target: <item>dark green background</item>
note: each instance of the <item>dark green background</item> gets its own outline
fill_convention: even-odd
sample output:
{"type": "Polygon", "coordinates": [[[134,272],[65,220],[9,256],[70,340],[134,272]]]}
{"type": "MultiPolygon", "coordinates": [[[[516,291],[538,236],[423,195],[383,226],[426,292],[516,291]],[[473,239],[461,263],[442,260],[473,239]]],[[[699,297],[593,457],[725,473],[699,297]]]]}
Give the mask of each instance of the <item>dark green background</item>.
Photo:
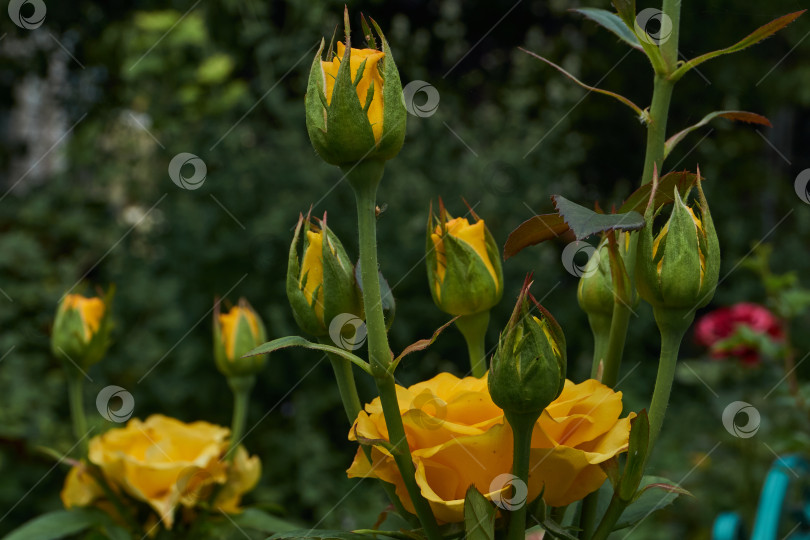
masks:
{"type": "MultiPolygon", "coordinates": [[[[297,333],[283,290],[287,252],[298,211],[324,212],[352,258],[357,256],[353,194],[337,169],[320,162],[309,144],[304,124],[303,95],[316,40],[330,37],[342,14],[341,1],[276,2],[205,0],[189,11],[193,2],[47,2],[47,22],[38,30],[22,31],[0,13],[0,120],[4,141],[0,154],[0,185],[4,194],[19,178],[12,164],[31,149],[14,137],[11,120],[26,78],[52,76],[55,63],[65,67],[56,91],[38,105],[63,111],[66,127],[77,125],[42,163],[60,156],[66,163],[54,174],[26,176],[0,203],[0,315],[0,394],[0,516],[0,534],[59,504],[58,493],[66,471],[34,450],[39,444],[66,450],[72,446],[63,371],[49,352],[49,331],[58,298],[84,276],[78,292],[116,283],[114,342],[105,361],[91,369],[86,399],[92,425],[110,427],[94,410],[95,393],[113,383],[133,393],[139,418],[159,412],[188,421],[200,419],[229,424],[229,390],[212,363],[210,309],[215,295],[246,296],[264,319],[270,337],[297,333]],[[167,176],[168,161],[181,151],[203,158],[209,174],[200,190],[182,191],[167,176]]],[[[373,16],[387,33],[404,83],[420,79],[433,85],[442,97],[435,115],[425,118],[409,117],[407,140],[400,155],[389,163],[378,199],[388,207],[379,220],[380,265],[400,303],[390,339],[396,352],[448,320],[431,302],[422,259],[428,204],[441,195],[452,214],[464,213],[463,196],[487,223],[501,247],[509,231],[536,212],[549,211],[551,193],[584,203],[598,199],[604,208],[620,202],[640,180],[645,130],[629,110],[604,96],[589,94],[516,48],[522,46],[556,61],[585,81],[620,92],[646,107],[653,82],[648,62],[595,24],[566,10],[584,5],[607,8],[609,4],[530,0],[512,2],[398,0],[349,3],[354,25],[361,11],[373,16]]],[[[761,286],[736,263],[762,238],[775,245],[774,267],[807,275],[810,208],[793,193],[795,175],[810,166],[810,44],[808,15],[755,48],[705,64],[676,87],[669,131],[681,129],[715,109],[745,109],[765,114],[775,123],[772,129],[718,121],[688,137],[667,161],[666,170],[700,167],[723,249],[722,284],[712,306],[762,298],[761,286]]],[[[250,411],[247,447],[263,459],[264,479],[248,500],[280,503],[294,517],[322,527],[369,527],[385,505],[370,481],[360,488],[343,473],[354,453],[328,364],[315,352],[284,351],[273,355],[259,378],[250,411]]],[[[658,538],[705,538],[714,514],[727,508],[754,505],[763,474],[773,457],[761,443],[782,452],[779,436],[765,428],[755,439],[736,441],[721,427],[720,414],[726,404],[743,396],[732,391],[717,399],[703,386],[676,386],[658,457],[657,470],[677,481],[701,463],[682,483],[697,496],[651,518],[632,535],[643,539],[653,525],[658,538]],[[744,452],[758,456],[753,467],[740,465],[744,452]],[[708,460],[699,459],[720,441],[708,460]]],[[[530,249],[505,263],[505,300],[494,310],[488,345],[492,346],[526,272],[535,271],[535,293],[564,326],[569,344],[570,374],[581,381],[588,369],[592,337],[574,299],[577,280],[562,268],[562,242],[530,249]]],[[[774,17],[806,7],[801,0],[760,3],[685,0],[680,49],[686,57],[729,45],[774,17]]],[[[623,373],[634,372],[620,384],[630,410],[647,406],[654,378],[658,341],[648,307],[642,306],[632,324],[623,373]]],[[[407,385],[446,369],[462,376],[468,359],[459,333],[450,329],[429,351],[409,356],[396,375],[407,385]]],[[[794,328],[800,352],[809,347],[806,317],[794,328]]],[[[359,376],[363,398],[373,397],[371,382],[359,376]]],[[[688,335],[684,356],[700,354],[688,335]]]]}

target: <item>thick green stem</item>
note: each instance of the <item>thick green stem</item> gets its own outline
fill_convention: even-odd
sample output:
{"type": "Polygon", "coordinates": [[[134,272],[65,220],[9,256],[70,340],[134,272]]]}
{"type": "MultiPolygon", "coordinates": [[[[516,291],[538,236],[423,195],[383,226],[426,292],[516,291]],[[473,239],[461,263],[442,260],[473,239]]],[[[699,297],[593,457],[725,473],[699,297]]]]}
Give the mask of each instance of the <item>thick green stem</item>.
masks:
{"type": "Polygon", "coordinates": [[[369,360],[379,393],[394,458],[417,515],[428,539],[439,540],[441,536],[436,520],[428,503],[424,498],[415,480],[415,469],[400,413],[393,374],[390,370],[391,356],[383,314],[378,273],[376,234],[376,190],[383,173],[384,163],[371,161],[359,163],[345,173],[355,191],[358,215],[361,281],[366,318],[369,360]]]}
{"type": "Polygon", "coordinates": [[[616,494],[611,500],[600,524],[591,538],[591,540],[606,540],[612,531],[614,526],[618,521],[626,507],[626,503],[622,502],[616,494]]]}
{"type": "Polygon", "coordinates": [[[612,388],[617,382],[631,313],[630,309],[623,303],[617,300],[614,305],[611,327],[605,357],[602,383],[612,388]]]}
{"type": "Polygon", "coordinates": [[[581,538],[588,539],[593,536],[598,507],[598,491],[588,495],[583,499],[582,504],[580,518],[580,527],[582,530],[581,538]]]}
{"type": "Polygon", "coordinates": [[[487,370],[487,366],[485,344],[486,331],[488,327],[490,316],[489,310],[475,314],[458,317],[455,323],[457,327],[464,337],[466,342],[470,361],[472,376],[479,378],[483,377],[487,370]]]}
{"type": "Polygon", "coordinates": [[[655,75],[652,100],[650,111],[650,120],[647,135],[644,166],[642,176],[642,185],[652,181],[654,169],[657,168],[658,174],[663,175],[662,167],[664,159],[667,120],[674,84],[663,75],[655,75]]]}
{"type": "Polygon", "coordinates": [[[73,430],[77,441],[80,441],[80,450],[82,458],[88,455],[88,442],[86,439],[88,432],[87,422],[83,404],[83,387],[84,375],[77,369],[72,366],[67,366],[67,372],[69,401],[73,430]]]}
{"type": "Polygon", "coordinates": [[[251,375],[249,376],[236,376],[228,377],[228,383],[233,393],[234,399],[234,404],[232,416],[230,445],[226,457],[226,461],[232,461],[237,447],[240,443],[244,433],[246,422],[251,389],[255,382],[255,376],[251,375]]]}
{"type": "Polygon", "coordinates": [[[594,350],[590,378],[598,378],[601,363],[603,372],[604,368],[604,362],[607,352],[608,347],[612,315],[593,314],[589,314],[588,318],[594,340],[594,350]]]}
{"type": "MultiPolygon", "coordinates": [[[[663,0],[662,12],[671,22],[671,31],[668,38],[660,47],[661,55],[665,65],[663,74],[656,71],[649,114],[650,120],[648,124],[644,164],[641,183],[643,185],[652,181],[655,169],[661,175],[665,153],[666,131],[670,105],[675,82],[668,77],[677,68],[680,21],[680,5],[683,0],[663,0]]],[[[603,540],[608,537],[627,504],[614,496],[591,540],[603,540]]],[[[611,326],[611,341],[615,348],[623,350],[630,313],[629,307],[621,306],[617,302],[614,306],[613,322],[611,326]]],[[[637,235],[633,235],[631,247],[624,260],[626,267],[631,274],[635,268],[637,253],[635,247],[637,243],[637,235]]],[[[606,362],[604,382],[611,386],[615,385],[621,358],[619,354],[619,360],[611,365],[609,370],[606,362]]],[[[586,523],[588,518],[584,506],[580,524],[586,523]]],[[[671,387],[671,380],[667,390],[666,400],[663,405],[665,410],[671,387]]],[[[667,372],[663,374],[659,365],[658,379],[667,376],[667,372]]],[[[588,534],[583,534],[583,538],[589,538],[588,534]]],[[[656,391],[660,387],[656,383],[656,391]]],[[[651,430],[651,445],[653,439],[651,430]]]]}
{"type": "Polygon", "coordinates": [[[682,0],[663,0],[662,11],[671,21],[671,31],[666,39],[660,45],[661,54],[669,74],[673,72],[677,69],[679,40],[680,18],[680,12],[682,0]]]}
{"type": "MultiPolygon", "coordinates": [[[[530,452],[531,448],[531,439],[534,426],[540,414],[516,414],[507,412],[506,417],[512,429],[514,445],[513,450],[513,461],[512,474],[527,487],[528,485],[530,452]]],[[[527,506],[526,501],[510,512],[509,525],[507,536],[507,540],[525,540],[527,506]]]]}
{"type": "Polygon", "coordinates": [[[350,424],[354,423],[362,409],[362,406],[357,392],[355,380],[350,361],[332,354],[328,354],[333,369],[343,406],[350,424]]]}
{"type": "Polygon", "coordinates": [[[681,324],[673,325],[667,325],[663,320],[666,315],[662,316],[662,310],[657,307],[654,311],[661,333],[661,347],[658,370],[656,381],[649,412],[650,431],[648,456],[650,455],[662,426],[669,400],[672,386],[674,379],[679,350],[682,339],[693,318],[685,317],[682,310],[674,310],[667,313],[670,319],[680,320],[681,324]]]}

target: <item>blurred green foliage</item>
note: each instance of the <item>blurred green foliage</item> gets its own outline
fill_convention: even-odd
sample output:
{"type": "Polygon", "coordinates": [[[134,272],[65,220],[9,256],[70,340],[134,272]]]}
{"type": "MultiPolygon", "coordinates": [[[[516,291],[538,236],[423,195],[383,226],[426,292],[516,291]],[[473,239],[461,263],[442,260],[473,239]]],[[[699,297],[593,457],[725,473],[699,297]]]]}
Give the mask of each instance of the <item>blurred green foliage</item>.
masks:
{"type": "MultiPolygon", "coordinates": [[[[96,392],[113,383],[133,393],[139,418],[158,411],[185,420],[206,419],[226,426],[230,419],[230,394],[212,359],[211,312],[214,295],[246,296],[264,319],[271,338],[297,333],[284,293],[286,254],[299,211],[329,212],[329,224],[356,258],[353,196],[337,169],[321,163],[308,143],[302,103],[308,67],[320,36],[330,37],[344,7],[337,1],[279,2],[212,0],[202,3],[116,0],[102,3],[82,0],[72,3],[48,2],[47,20],[42,28],[25,32],[4,19],[0,29],[15,40],[49,32],[72,52],[75,61],[52,43],[26,56],[4,50],[0,70],[3,127],[20,97],[14,90],[25,77],[45,77],[53,57],[61,55],[68,72],[58,97],[73,131],[54,151],[68,159],[64,171],[38,182],[10,177],[10,164],[21,151],[8,136],[0,155],[4,196],[0,201],[0,478],[0,535],[43,511],[60,507],[58,495],[65,471],[36,450],[42,444],[65,451],[72,447],[63,372],[48,350],[49,327],[60,295],[116,282],[114,343],[106,360],[90,369],[86,403],[96,433],[110,426],[93,411],[96,392]],[[167,175],[168,162],[181,151],[196,154],[207,164],[208,177],[200,190],[180,190],[167,175]]],[[[553,192],[582,203],[598,199],[604,208],[620,202],[639,180],[645,130],[626,110],[603,96],[589,95],[516,47],[521,46],[554,60],[585,81],[618,91],[640,104],[648,103],[653,79],[647,61],[606,31],[566,10],[592,3],[533,0],[524,2],[372,0],[350,4],[354,24],[362,10],[381,23],[396,56],[403,83],[423,79],[439,90],[441,101],[435,116],[410,118],[405,148],[388,166],[379,199],[388,207],[379,219],[380,265],[399,302],[391,339],[395,352],[431,333],[447,319],[431,302],[422,261],[428,204],[441,195],[453,215],[464,213],[463,197],[486,222],[501,246],[510,230],[537,212],[550,211],[553,192]]],[[[679,130],[715,109],[743,109],[766,114],[776,127],[758,130],[720,120],[690,136],[669,158],[666,169],[701,167],[723,251],[722,283],[713,305],[765,298],[757,277],[736,269],[753,244],[763,239],[774,244],[773,268],[806,277],[809,268],[810,208],[796,197],[792,181],[810,163],[810,67],[807,17],[757,47],[702,66],[676,87],[669,131],[679,130]]],[[[354,451],[327,361],[313,352],[285,351],[272,355],[253,393],[246,446],[263,458],[263,480],[249,500],[282,504],[291,516],[318,527],[369,527],[385,506],[379,488],[344,477],[354,451]]],[[[717,399],[702,386],[676,385],[654,471],[677,481],[699,497],[683,500],[640,526],[633,537],[682,538],[707,538],[712,516],[734,504],[751,509],[772,456],[766,452],[741,472],[740,454],[752,446],[727,434],[719,417],[726,402],[738,398],[737,389],[717,399]],[[712,475],[689,475],[698,457],[719,442],[723,442],[701,467],[711,467],[712,475]]],[[[574,299],[577,281],[560,263],[561,242],[527,250],[505,263],[505,299],[494,311],[489,340],[493,346],[527,270],[536,272],[535,293],[567,330],[571,377],[584,379],[590,364],[591,335],[574,299]]],[[[802,8],[800,0],[751,5],[684,1],[681,42],[685,58],[726,46],[772,18],[802,8]]],[[[621,385],[629,410],[646,407],[651,393],[659,340],[645,305],[632,323],[621,385]]],[[[463,375],[467,360],[462,337],[453,329],[425,353],[409,357],[397,373],[405,385],[446,369],[463,375]]],[[[794,322],[797,351],[810,348],[806,316],[794,322]]],[[[779,435],[765,429],[753,440],[781,450],[779,435]]],[[[370,381],[358,377],[363,398],[374,396],[370,381]]]]}

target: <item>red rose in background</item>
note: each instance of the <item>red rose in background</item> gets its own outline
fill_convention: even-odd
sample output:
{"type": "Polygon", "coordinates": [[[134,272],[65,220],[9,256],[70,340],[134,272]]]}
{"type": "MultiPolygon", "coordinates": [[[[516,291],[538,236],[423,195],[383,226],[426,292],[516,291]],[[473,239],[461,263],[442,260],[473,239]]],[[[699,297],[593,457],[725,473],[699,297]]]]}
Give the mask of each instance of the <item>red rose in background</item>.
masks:
{"type": "Polygon", "coordinates": [[[756,304],[742,302],[729,307],[720,308],[704,316],[698,321],[695,331],[695,338],[698,343],[709,348],[712,357],[718,359],[733,357],[739,358],[744,364],[757,364],[760,359],[760,351],[756,344],[733,340],[728,340],[738,332],[739,327],[743,326],[758,334],[765,336],[776,342],[782,341],[784,336],[780,321],[766,308],[756,304]]]}

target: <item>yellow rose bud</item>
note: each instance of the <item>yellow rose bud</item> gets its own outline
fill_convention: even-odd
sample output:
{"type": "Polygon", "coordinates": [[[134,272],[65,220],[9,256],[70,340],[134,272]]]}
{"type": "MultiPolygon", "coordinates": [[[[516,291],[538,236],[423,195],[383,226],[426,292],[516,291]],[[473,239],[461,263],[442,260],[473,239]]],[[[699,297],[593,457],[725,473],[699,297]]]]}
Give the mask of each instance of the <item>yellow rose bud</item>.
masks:
{"type": "Polygon", "coordinates": [[[696,184],[698,199],[696,207],[687,206],[676,188],[674,194],[671,215],[661,230],[654,237],[652,229],[656,210],[650,204],[645,216],[648,225],[640,232],[636,270],[636,282],[639,295],[653,306],[657,323],[683,332],[691,323],[695,310],[706,305],[712,298],[719,278],[720,258],[719,242],[698,173],[696,184]]]}
{"type": "MultiPolygon", "coordinates": [[[[350,55],[351,80],[356,82],[359,68],[364,65],[359,81],[355,85],[357,96],[361,103],[365,104],[370,89],[372,97],[366,111],[367,117],[375,139],[378,144],[382,135],[383,121],[383,99],[381,90],[383,86],[383,79],[377,63],[384,58],[385,54],[375,49],[359,49],[351,48],[350,55]]],[[[341,42],[337,42],[337,53],[330,62],[322,62],[322,66],[325,76],[325,92],[327,104],[331,104],[333,91],[340,66],[345,53],[345,45],[341,42]]]]}
{"type": "MultiPolygon", "coordinates": [[[[132,418],[124,428],[113,429],[91,439],[89,446],[89,461],[100,468],[105,478],[112,488],[148,505],[155,511],[162,525],[167,529],[173,528],[175,511],[178,506],[191,507],[207,502],[207,497],[216,486],[222,486],[214,505],[219,511],[237,511],[240,497],[255,486],[260,470],[259,457],[250,457],[240,446],[231,465],[223,458],[229,446],[229,429],[204,422],[185,423],[162,415],[152,415],[144,421],[132,418]]],[[[84,493],[75,485],[82,471],[70,472],[63,493],[65,504],[83,505],[92,502],[93,493],[84,493]],[[79,496],[70,496],[78,491],[79,496]]]]}
{"type": "MultiPolygon", "coordinates": [[[[511,474],[513,446],[511,428],[505,421],[503,411],[494,404],[487,389],[487,378],[468,377],[460,379],[449,373],[442,373],[431,379],[406,388],[397,386],[397,399],[416,470],[416,482],[438,519],[443,522],[463,522],[464,495],[471,484],[489,499],[503,495],[505,487],[498,479],[511,474]]],[[[565,506],[583,498],[600,487],[607,477],[600,464],[627,450],[631,420],[635,414],[622,418],[622,395],[593,379],[579,384],[566,380],[562,392],[545,410],[535,424],[532,438],[527,502],[534,500],[542,491],[544,502],[553,507],[565,506]]],[[[376,477],[395,486],[397,495],[410,512],[414,509],[393,457],[383,445],[372,446],[372,464],[360,448],[348,472],[349,477],[376,477]]],[[[376,398],[358,415],[348,439],[371,445],[377,440],[389,441],[380,398],[376,398]]]]}
{"type": "Polygon", "coordinates": [[[289,254],[287,278],[287,294],[297,323],[306,332],[316,336],[328,335],[331,322],[335,317],[348,314],[363,318],[361,295],[356,280],[354,268],[339,239],[326,225],[326,215],[322,220],[314,219],[300,215],[289,254]]]}
{"type": "Polygon", "coordinates": [[[499,340],[498,347],[492,359],[488,382],[493,401],[508,414],[531,415],[535,419],[563,390],[567,366],[566,344],[562,329],[550,313],[537,303],[529,291],[532,277],[527,276],[510,319],[499,340]]]}
{"type": "Polygon", "coordinates": [[[53,354],[61,359],[65,355],[83,369],[101,360],[109,345],[109,335],[111,328],[111,321],[109,315],[109,307],[115,290],[111,288],[105,297],[87,297],[77,294],[67,294],[62,300],[57,310],[53,328],[51,343],[53,354]]]}
{"type": "Polygon", "coordinates": [[[246,353],[267,341],[264,326],[258,315],[244,298],[240,298],[238,305],[233,307],[226,313],[220,313],[219,303],[217,302],[214,313],[214,342],[215,358],[218,369],[226,376],[244,376],[253,375],[262,369],[266,361],[266,355],[259,355],[243,358],[246,353]]]}
{"type": "Polygon", "coordinates": [[[306,123],[311,142],[317,153],[328,163],[351,168],[359,161],[372,161],[383,162],[394,157],[402,147],[405,135],[406,113],[398,71],[388,44],[378,25],[371,20],[381,44],[381,49],[376,49],[376,39],[367,27],[365,33],[371,48],[361,49],[351,48],[347,9],[344,15],[346,42],[337,44],[337,55],[330,48],[324,61],[323,56],[324,45],[323,40],[311,67],[306,96],[306,123]]]}
{"type": "Polygon", "coordinates": [[[428,223],[427,246],[427,263],[428,277],[434,302],[443,311],[452,315],[470,315],[489,310],[500,301],[503,291],[503,279],[498,248],[484,221],[473,215],[476,221],[471,224],[467,218],[452,218],[446,211],[440,199],[440,213],[438,218],[431,214],[428,223]]]}

